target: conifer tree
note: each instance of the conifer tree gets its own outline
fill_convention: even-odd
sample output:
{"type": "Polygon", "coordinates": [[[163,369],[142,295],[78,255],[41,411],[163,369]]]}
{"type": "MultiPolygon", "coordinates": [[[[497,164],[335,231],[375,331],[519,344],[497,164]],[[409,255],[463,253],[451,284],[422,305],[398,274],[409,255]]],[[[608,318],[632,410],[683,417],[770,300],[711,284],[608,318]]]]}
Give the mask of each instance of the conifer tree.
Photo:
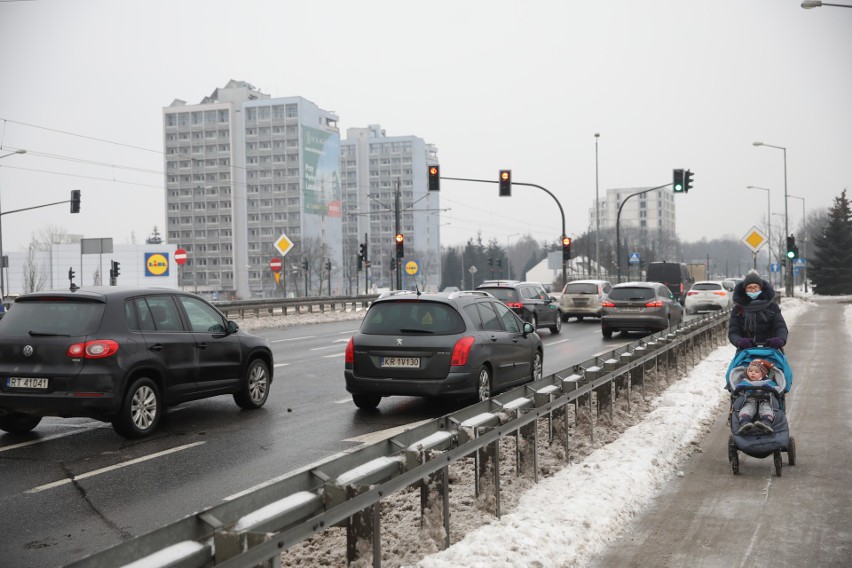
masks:
{"type": "Polygon", "coordinates": [[[815,237],[815,253],[808,269],[808,275],[813,284],[813,289],[816,294],[825,295],[839,295],[852,293],[852,211],[844,189],[840,196],[835,198],[834,204],[828,214],[828,222],[821,233],[815,237]]]}

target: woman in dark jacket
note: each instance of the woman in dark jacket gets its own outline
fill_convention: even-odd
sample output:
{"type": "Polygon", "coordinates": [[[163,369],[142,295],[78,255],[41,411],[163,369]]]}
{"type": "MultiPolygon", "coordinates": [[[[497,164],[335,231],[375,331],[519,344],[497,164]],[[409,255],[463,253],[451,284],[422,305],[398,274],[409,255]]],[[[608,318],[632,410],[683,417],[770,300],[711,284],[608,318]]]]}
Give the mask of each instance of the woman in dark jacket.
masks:
{"type": "Polygon", "coordinates": [[[775,292],[770,283],[762,278],[752,270],[733,290],[733,299],[734,305],[729,322],[729,341],[740,350],[752,347],[757,343],[766,345],[775,349],[781,349],[786,343],[788,336],[788,330],[779,305],[774,302],[775,292]]]}

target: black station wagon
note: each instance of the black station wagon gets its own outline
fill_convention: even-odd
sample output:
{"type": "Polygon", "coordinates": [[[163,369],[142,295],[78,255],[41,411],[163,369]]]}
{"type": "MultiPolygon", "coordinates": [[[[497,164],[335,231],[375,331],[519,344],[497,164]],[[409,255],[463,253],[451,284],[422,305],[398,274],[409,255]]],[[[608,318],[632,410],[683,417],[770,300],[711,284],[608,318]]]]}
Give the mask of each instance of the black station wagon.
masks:
{"type": "Polygon", "coordinates": [[[272,380],[273,358],[267,340],[238,330],[237,323],[227,320],[215,307],[196,295],[169,289],[124,289],[116,287],[94,287],[74,290],[36,292],[20,296],[0,321],[0,429],[14,433],[27,432],[36,427],[44,416],[85,417],[111,422],[116,431],[125,437],[138,438],[153,433],[167,407],[187,401],[231,393],[238,406],[247,409],[259,408],[266,402],[272,380]]]}

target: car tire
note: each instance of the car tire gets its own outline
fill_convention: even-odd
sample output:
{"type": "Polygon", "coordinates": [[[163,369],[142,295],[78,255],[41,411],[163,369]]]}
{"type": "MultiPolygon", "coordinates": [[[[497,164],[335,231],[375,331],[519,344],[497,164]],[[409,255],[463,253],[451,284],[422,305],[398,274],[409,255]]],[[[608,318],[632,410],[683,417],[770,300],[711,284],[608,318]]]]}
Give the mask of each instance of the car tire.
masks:
{"type": "Polygon", "coordinates": [[[534,381],[541,379],[543,375],[543,354],[537,350],[533,357],[531,367],[531,380],[534,381]]]}
{"type": "Polygon", "coordinates": [[[32,431],[40,422],[43,417],[30,415],[19,413],[11,413],[10,415],[0,416],[0,430],[10,433],[26,433],[32,431]]]}
{"type": "Polygon", "coordinates": [[[571,317],[564,314],[561,314],[561,318],[562,322],[568,322],[568,321],[570,318],[571,317]]]}
{"type": "Polygon", "coordinates": [[[243,387],[241,391],[234,393],[233,397],[236,403],[240,408],[247,409],[257,409],[263,406],[268,398],[270,385],[268,368],[265,362],[260,359],[254,359],[249,365],[243,383],[243,387]]]}
{"type": "Polygon", "coordinates": [[[530,317],[529,322],[536,331],[538,328],[538,319],[536,315],[532,314],[530,317]]]}
{"type": "Polygon", "coordinates": [[[602,329],[602,334],[604,338],[608,339],[612,338],[613,333],[613,329],[602,329]]]}
{"type": "Polygon", "coordinates": [[[560,313],[555,321],[553,325],[549,327],[551,334],[560,334],[562,327],[562,317],[560,313]]]}
{"type": "Polygon", "coordinates": [[[113,427],[117,433],[124,437],[131,438],[141,438],[150,435],[157,427],[161,419],[164,410],[159,389],[152,379],[145,377],[135,379],[126,392],[119,413],[112,420],[113,427]]]}
{"type": "Polygon", "coordinates": [[[376,409],[380,402],[382,397],[379,395],[359,393],[361,394],[352,394],[353,402],[359,409],[370,410],[376,409]]]}
{"type": "Polygon", "coordinates": [[[482,366],[477,376],[477,398],[479,402],[490,399],[493,393],[492,386],[491,373],[487,367],[482,366]]]}

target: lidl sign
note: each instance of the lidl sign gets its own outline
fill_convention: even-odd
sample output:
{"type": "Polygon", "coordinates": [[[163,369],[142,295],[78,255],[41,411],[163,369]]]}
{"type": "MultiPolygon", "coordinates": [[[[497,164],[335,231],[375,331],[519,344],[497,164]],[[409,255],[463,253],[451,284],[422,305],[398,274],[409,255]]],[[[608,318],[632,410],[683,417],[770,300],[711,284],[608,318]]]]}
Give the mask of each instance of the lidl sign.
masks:
{"type": "Polygon", "coordinates": [[[169,253],[145,253],[145,277],[165,277],[169,276],[169,253]]]}

